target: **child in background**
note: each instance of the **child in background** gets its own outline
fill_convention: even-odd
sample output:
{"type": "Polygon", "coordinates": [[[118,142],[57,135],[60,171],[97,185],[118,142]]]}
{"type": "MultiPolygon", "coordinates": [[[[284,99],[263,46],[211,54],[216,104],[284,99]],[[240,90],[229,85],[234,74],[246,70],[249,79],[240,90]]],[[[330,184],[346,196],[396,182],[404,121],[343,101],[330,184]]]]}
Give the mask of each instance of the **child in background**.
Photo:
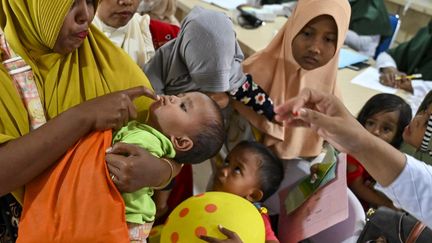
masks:
{"type": "Polygon", "coordinates": [[[117,46],[121,48],[142,68],[146,62],[154,56],[155,50],[170,40],[176,37],[180,29],[176,26],[156,20],[152,20],[149,15],[136,13],[138,7],[141,1],[137,0],[122,1],[116,0],[101,0],[98,5],[96,15],[92,23],[97,27],[117,46]]]}
{"type": "MultiPolygon", "coordinates": [[[[403,99],[395,95],[382,93],[374,96],[368,100],[359,113],[357,120],[371,133],[387,142],[398,149],[402,142],[402,134],[405,128],[411,120],[411,108],[403,99]]],[[[372,207],[384,206],[394,208],[393,203],[385,196],[373,188],[375,182],[371,176],[370,176],[358,160],[349,155],[347,157],[347,181],[349,187],[361,202],[365,210],[372,207]]]]}
{"type": "Polygon", "coordinates": [[[432,39],[432,20],[427,25],[419,30],[413,38],[393,48],[381,53],[376,60],[376,66],[380,71],[380,80],[381,84],[388,86],[405,90],[405,91],[413,93],[413,87],[411,81],[407,76],[415,74],[420,74],[422,75],[421,79],[427,81],[432,80],[432,61],[431,57],[432,39]]]}
{"type": "MultiPolygon", "coordinates": [[[[213,100],[204,94],[199,92],[191,92],[173,96],[159,96],[159,100],[152,104],[149,110],[149,118],[147,124],[139,123],[134,120],[114,134],[113,143],[121,142],[133,144],[140,146],[144,148],[156,156],[161,157],[173,158],[177,163],[197,163],[202,162],[216,154],[220,149],[224,141],[225,133],[223,127],[222,115],[218,106],[213,100]]],[[[145,242],[151,229],[156,213],[156,206],[152,199],[153,189],[147,187],[131,193],[123,193],[123,197],[126,205],[126,221],[128,222],[129,234],[131,242],[145,242]]],[[[180,168],[177,164],[165,159],[171,170],[171,175],[166,184],[177,174],[180,168]]],[[[116,177],[112,175],[111,179],[116,180],[116,177]]],[[[161,185],[159,189],[163,188],[167,185],[161,185]]]]}
{"type": "Polygon", "coordinates": [[[432,166],[432,144],[430,139],[432,131],[432,91],[430,91],[425,97],[418,109],[417,113],[408,126],[406,126],[403,132],[403,138],[404,142],[401,147],[401,151],[405,153],[409,154],[418,159],[432,166]]]}
{"type": "MultiPolygon", "coordinates": [[[[278,243],[279,241],[272,230],[267,210],[260,204],[277,190],[283,178],[283,167],[281,162],[268,148],[261,144],[256,142],[243,141],[236,145],[229,153],[223,165],[217,169],[216,174],[214,178],[212,191],[221,191],[235,194],[246,199],[255,205],[260,212],[264,220],[266,239],[265,243],[278,243]]],[[[206,236],[201,236],[201,239],[208,242],[241,242],[237,235],[225,228],[220,228],[221,232],[227,235],[228,239],[217,241],[214,238],[206,236]]]]}

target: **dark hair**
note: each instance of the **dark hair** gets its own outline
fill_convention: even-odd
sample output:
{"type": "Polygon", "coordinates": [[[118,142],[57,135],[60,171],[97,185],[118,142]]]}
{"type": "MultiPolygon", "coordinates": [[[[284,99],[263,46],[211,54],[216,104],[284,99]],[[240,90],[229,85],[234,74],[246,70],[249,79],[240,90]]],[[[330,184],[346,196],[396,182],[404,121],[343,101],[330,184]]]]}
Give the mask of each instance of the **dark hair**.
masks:
{"type": "Polygon", "coordinates": [[[399,111],[399,117],[397,126],[397,130],[395,136],[393,140],[390,144],[396,148],[399,148],[403,140],[402,135],[404,128],[408,125],[411,120],[412,116],[412,112],[410,107],[403,99],[396,95],[390,94],[380,93],[370,98],[365,104],[362,108],[358,115],[357,120],[362,124],[360,125],[365,126],[367,119],[376,114],[382,112],[388,112],[399,111]]]}
{"type": "Polygon", "coordinates": [[[276,192],[279,187],[284,175],[284,171],[281,160],[278,159],[271,150],[262,144],[257,142],[251,141],[242,141],[236,145],[236,148],[240,148],[249,150],[253,153],[259,155],[261,159],[259,167],[260,182],[260,186],[263,193],[263,197],[260,201],[264,201],[274,193],[276,192]]]}
{"type": "Polygon", "coordinates": [[[428,109],[428,107],[432,102],[432,91],[429,91],[427,95],[425,96],[418,109],[416,113],[417,114],[428,109]]]}
{"type": "Polygon", "coordinates": [[[191,136],[193,142],[193,146],[190,150],[183,152],[178,152],[175,158],[176,162],[182,163],[193,164],[201,163],[217,154],[221,148],[225,140],[225,132],[224,128],[222,112],[218,105],[214,100],[209,97],[213,105],[212,108],[208,112],[213,114],[209,120],[209,118],[204,121],[204,124],[197,128],[199,131],[195,134],[191,136]]]}

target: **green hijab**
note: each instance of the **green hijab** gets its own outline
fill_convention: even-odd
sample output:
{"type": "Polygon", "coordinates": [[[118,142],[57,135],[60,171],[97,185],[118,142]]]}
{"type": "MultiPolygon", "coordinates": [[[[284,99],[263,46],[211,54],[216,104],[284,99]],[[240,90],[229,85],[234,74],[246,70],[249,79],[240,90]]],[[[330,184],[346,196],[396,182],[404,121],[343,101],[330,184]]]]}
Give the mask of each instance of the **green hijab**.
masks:
{"type": "Polygon", "coordinates": [[[396,61],[397,67],[399,70],[408,74],[420,73],[423,75],[422,80],[432,80],[432,22],[431,20],[427,26],[419,30],[415,36],[410,40],[401,44],[395,48],[388,50],[388,52],[393,58],[396,61]]]}
{"type": "Polygon", "coordinates": [[[392,32],[390,23],[389,19],[389,15],[383,0],[349,0],[352,12],[349,29],[355,32],[360,35],[373,35],[390,36],[392,32]]]}
{"type": "MultiPolygon", "coordinates": [[[[409,144],[403,143],[400,149],[401,151],[414,157],[417,159],[422,161],[428,164],[432,165],[432,141],[431,137],[432,133],[432,115],[431,115],[428,120],[426,131],[424,135],[422,143],[420,147],[421,148],[415,148],[409,144]]],[[[418,109],[417,114],[418,114],[423,111],[428,109],[429,105],[432,104],[432,91],[430,91],[425,97],[418,109]]]]}

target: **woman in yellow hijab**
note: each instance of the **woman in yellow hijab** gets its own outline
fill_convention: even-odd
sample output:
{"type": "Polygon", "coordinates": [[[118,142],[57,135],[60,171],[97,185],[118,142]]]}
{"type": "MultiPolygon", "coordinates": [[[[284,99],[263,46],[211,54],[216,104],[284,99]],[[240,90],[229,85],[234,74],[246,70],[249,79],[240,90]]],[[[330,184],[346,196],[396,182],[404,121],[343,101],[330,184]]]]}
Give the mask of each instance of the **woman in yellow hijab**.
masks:
{"type": "MultiPolygon", "coordinates": [[[[145,75],[122,50],[116,47],[91,24],[98,1],[72,0],[59,1],[45,0],[0,0],[0,26],[11,49],[1,51],[1,58],[8,58],[0,68],[0,195],[5,195],[12,191],[18,201],[23,202],[23,186],[31,181],[60,159],[75,143],[93,131],[102,131],[121,127],[131,118],[145,119],[150,99],[139,96],[151,94],[142,86],[151,87],[145,75]],[[18,68],[10,64],[20,58],[27,64],[18,68]],[[20,71],[24,76],[25,85],[20,84],[20,71]]],[[[122,144],[113,148],[106,158],[114,182],[121,191],[132,191],[143,186],[156,186],[165,182],[170,176],[169,167],[166,162],[161,161],[132,145],[122,144]]],[[[5,205],[1,204],[2,212],[5,205]]],[[[101,157],[105,156],[104,150],[101,157]]]]}

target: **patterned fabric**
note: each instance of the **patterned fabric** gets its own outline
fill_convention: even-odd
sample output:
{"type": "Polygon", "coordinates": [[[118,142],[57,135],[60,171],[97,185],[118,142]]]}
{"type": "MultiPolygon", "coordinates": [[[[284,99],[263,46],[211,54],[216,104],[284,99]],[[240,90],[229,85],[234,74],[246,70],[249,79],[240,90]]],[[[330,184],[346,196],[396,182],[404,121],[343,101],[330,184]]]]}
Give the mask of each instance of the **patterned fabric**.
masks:
{"type": "Polygon", "coordinates": [[[180,29],[178,26],[174,25],[168,23],[153,19],[150,19],[150,24],[149,26],[152,38],[154,49],[158,49],[163,45],[169,41],[177,37],[178,33],[179,33],[180,29]]]}
{"type": "Polygon", "coordinates": [[[261,114],[265,116],[269,121],[272,121],[275,115],[273,108],[273,102],[269,96],[265,93],[263,89],[256,84],[253,80],[251,75],[248,74],[246,80],[237,90],[230,92],[231,96],[236,100],[239,101],[247,106],[251,107],[254,111],[261,115],[261,114]]]}
{"type": "Polygon", "coordinates": [[[13,194],[7,194],[7,195],[0,197],[0,243],[11,243],[15,242],[17,237],[18,231],[18,224],[22,209],[20,205],[12,195],[13,194]]]}
{"type": "MultiPolygon", "coordinates": [[[[32,130],[44,124],[46,121],[44,110],[40,99],[31,68],[22,58],[18,56],[10,49],[8,44],[5,39],[3,34],[0,34],[0,43],[1,59],[2,63],[7,70],[12,79],[17,90],[28,112],[30,125],[32,130]]],[[[15,242],[17,237],[18,223],[22,209],[21,206],[11,194],[7,194],[6,196],[0,197],[0,211],[1,215],[0,222],[0,243],[9,242],[15,242]]]]}
{"type": "Polygon", "coordinates": [[[144,243],[148,242],[146,240],[148,237],[152,227],[153,223],[154,222],[150,222],[148,223],[142,224],[128,223],[129,234],[130,242],[133,243],[144,243]]]}
{"type": "Polygon", "coordinates": [[[33,130],[44,124],[46,121],[44,109],[42,105],[34,78],[33,73],[30,66],[26,64],[24,60],[20,57],[15,54],[10,48],[3,35],[0,35],[0,47],[2,50],[2,63],[7,70],[13,81],[24,103],[28,113],[31,127],[32,131],[33,130]]]}
{"type": "Polygon", "coordinates": [[[425,152],[428,152],[432,157],[432,152],[429,147],[430,139],[431,141],[432,129],[432,115],[431,115],[428,120],[426,130],[421,144],[420,149],[421,150],[425,152]]]}

